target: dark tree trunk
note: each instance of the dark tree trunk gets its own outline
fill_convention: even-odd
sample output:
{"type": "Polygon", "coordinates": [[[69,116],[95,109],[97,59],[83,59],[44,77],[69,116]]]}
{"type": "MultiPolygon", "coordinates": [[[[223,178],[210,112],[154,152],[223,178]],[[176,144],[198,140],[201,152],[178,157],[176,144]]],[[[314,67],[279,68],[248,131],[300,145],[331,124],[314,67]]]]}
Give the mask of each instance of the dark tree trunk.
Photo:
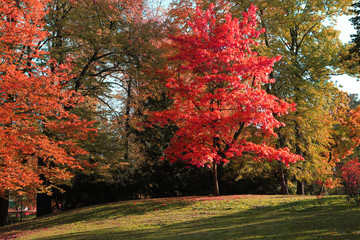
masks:
{"type": "Polygon", "coordinates": [[[127,163],[129,161],[130,143],[130,136],[131,132],[130,123],[130,118],[132,94],[132,78],[128,79],[127,92],[126,106],[125,115],[125,144],[124,142],[125,152],[124,159],[127,163]]]}
{"type": "Polygon", "coordinates": [[[217,168],[217,164],[214,160],[213,165],[213,182],[214,194],[215,196],[219,196],[220,195],[219,191],[218,176],[217,168]]]}
{"type": "Polygon", "coordinates": [[[305,186],[304,182],[305,181],[297,181],[297,195],[305,195],[304,184],[305,186]]]}
{"type": "Polygon", "coordinates": [[[217,175],[219,187],[219,195],[223,194],[224,190],[226,187],[226,181],[224,181],[222,180],[224,175],[224,164],[223,162],[219,162],[221,163],[217,165],[217,175]],[[221,193],[220,191],[221,188],[221,193]]]}
{"type": "Polygon", "coordinates": [[[280,165],[280,181],[281,189],[281,193],[285,195],[289,195],[289,191],[288,189],[286,176],[283,169],[283,163],[280,163],[281,167],[280,165]]]}
{"type": "Polygon", "coordinates": [[[323,195],[325,191],[325,186],[324,185],[325,181],[322,181],[322,183],[320,189],[318,193],[318,195],[323,195]]]}
{"type": "Polygon", "coordinates": [[[8,215],[9,201],[8,194],[4,194],[6,195],[4,197],[0,197],[0,226],[4,226],[4,225],[8,224],[8,215]]]}
{"type": "MultiPolygon", "coordinates": [[[[281,159],[280,158],[279,165],[279,177],[281,189],[281,194],[285,195],[289,195],[289,190],[287,184],[287,180],[286,173],[284,169],[284,165],[281,161],[281,159]]],[[[279,128],[278,137],[278,142],[276,147],[278,148],[282,148],[286,146],[285,145],[286,140],[285,136],[281,134],[280,130],[279,128]]]]}
{"type": "Polygon", "coordinates": [[[45,193],[39,193],[38,195],[37,193],[36,210],[36,217],[39,217],[53,213],[52,212],[52,197],[48,195],[45,193]]]}
{"type": "MultiPolygon", "coordinates": [[[[36,205],[36,217],[39,217],[53,213],[52,212],[52,197],[48,195],[45,193],[39,193],[37,194],[36,205]]],[[[40,179],[43,181],[43,185],[48,186],[49,184],[47,179],[44,175],[40,175],[40,179]]],[[[38,164],[39,166],[43,166],[45,165],[43,159],[39,157],[38,160],[38,164]]]]}
{"type": "MultiPolygon", "coordinates": [[[[325,185],[324,185],[325,183],[324,179],[321,184],[320,191],[319,189],[318,195],[320,195],[324,194],[325,190],[325,185]]],[[[330,163],[332,159],[332,154],[330,151],[329,156],[328,163],[330,163]]]]}
{"type": "MultiPolygon", "coordinates": [[[[295,125],[295,129],[296,143],[296,154],[302,156],[303,158],[305,154],[303,152],[300,146],[302,141],[304,141],[303,138],[300,126],[296,121],[294,121],[295,125]]],[[[297,195],[305,195],[305,191],[304,188],[305,183],[304,180],[297,180],[297,195]]],[[[301,168],[299,168],[302,173],[303,169],[303,168],[299,167],[301,168]]]]}

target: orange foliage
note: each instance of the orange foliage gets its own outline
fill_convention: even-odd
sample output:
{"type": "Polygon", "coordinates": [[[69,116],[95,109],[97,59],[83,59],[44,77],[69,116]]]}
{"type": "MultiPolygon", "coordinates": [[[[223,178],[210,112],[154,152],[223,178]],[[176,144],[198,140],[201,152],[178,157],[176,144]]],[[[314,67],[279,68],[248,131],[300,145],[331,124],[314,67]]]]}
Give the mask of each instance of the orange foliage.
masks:
{"type": "Polygon", "coordinates": [[[354,149],[360,144],[360,105],[357,108],[349,110],[345,109],[338,113],[337,113],[339,117],[338,121],[339,123],[336,127],[333,135],[334,143],[332,147],[332,152],[334,156],[333,162],[339,162],[340,158],[344,158],[352,154],[354,149]]]}
{"type": "Polygon", "coordinates": [[[77,140],[85,139],[89,132],[93,131],[90,123],[65,110],[74,107],[82,98],[71,91],[63,89],[67,82],[71,79],[69,63],[60,65],[49,59],[47,53],[37,49],[38,44],[49,34],[43,28],[44,24],[42,20],[46,12],[45,7],[49,0],[26,0],[20,1],[0,0],[0,148],[0,194],[6,190],[20,190],[26,188],[38,189],[42,184],[41,175],[47,179],[50,184],[59,179],[68,179],[71,175],[67,169],[72,168],[81,168],[81,164],[75,157],[87,153],[76,144],[77,140]]]}

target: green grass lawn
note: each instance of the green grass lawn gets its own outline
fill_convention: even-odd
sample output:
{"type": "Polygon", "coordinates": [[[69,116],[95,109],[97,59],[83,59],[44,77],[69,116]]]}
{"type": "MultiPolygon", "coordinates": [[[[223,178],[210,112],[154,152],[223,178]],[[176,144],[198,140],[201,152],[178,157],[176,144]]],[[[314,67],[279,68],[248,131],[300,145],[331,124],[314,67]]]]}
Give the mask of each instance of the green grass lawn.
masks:
{"type": "Polygon", "coordinates": [[[308,196],[276,196],[236,195],[234,196],[210,197],[195,197],[173,198],[127,201],[104,205],[94,206],[72,211],[65,212],[0,228],[0,239],[11,239],[15,237],[19,239],[146,239],[360,239],[360,207],[347,202],[344,196],[333,196],[325,197],[320,206],[316,197],[308,196]]]}

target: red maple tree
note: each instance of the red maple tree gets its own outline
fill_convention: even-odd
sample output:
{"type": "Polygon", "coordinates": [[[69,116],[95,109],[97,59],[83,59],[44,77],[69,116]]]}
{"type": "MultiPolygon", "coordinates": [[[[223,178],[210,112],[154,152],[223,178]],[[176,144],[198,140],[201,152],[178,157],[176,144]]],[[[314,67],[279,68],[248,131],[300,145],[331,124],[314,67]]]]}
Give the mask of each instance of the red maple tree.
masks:
{"type": "Polygon", "coordinates": [[[270,136],[276,136],[274,129],[282,125],[274,116],[284,114],[295,107],[267,93],[261,86],[274,80],[268,78],[273,65],[280,57],[270,58],[259,55],[251,49],[258,43],[254,41],[264,30],[257,30],[256,7],[251,6],[248,11],[243,13],[243,19],[240,21],[228,14],[223,18],[213,10],[215,5],[211,4],[208,10],[204,12],[197,8],[193,21],[189,22],[189,27],[186,32],[170,38],[177,53],[168,60],[174,64],[167,70],[173,73],[172,77],[166,80],[166,86],[173,103],[172,107],[164,111],[154,112],[150,120],[154,123],[165,124],[174,122],[179,128],[166,151],[167,158],[171,161],[181,160],[200,167],[206,165],[212,168],[214,179],[214,195],[219,195],[217,179],[217,164],[226,163],[238,156],[249,153],[255,155],[257,159],[277,160],[287,164],[302,158],[290,153],[288,149],[277,149],[269,145],[270,136]],[[249,138],[253,135],[260,135],[264,137],[262,142],[254,142],[249,138]]]}
{"type": "Polygon", "coordinates": [[[349,199],[354,199],[359,206],[360,202],[360,163],[358,159],[354,159],[349,161],[341,168],[342,173],[342,177],[344,186],[349,199]]]}
{"type": "Polygon", "coordinates": [[[18,190],[29,189],[47,191],[57,180],[68,179],[71,175],[68,170],[72,168],[80,168],[81,164],[75,157],[86,153],[77,144],[78,140],[86,138],[92,130],[91,123],[81,119],[68,110],[76,105],[81,99],[75,92],[66,89],[66,85],[72,76],[68,74],[70,70],[70,64],[59,65],[54,61],[50,59],[47,52],[39,50],[39,46],[48,33],[43,30],[44,24],[42,20],[46,13],[45,9],[49,0],[0,0],[0,197],[8,190],[18,190]],[[48,184],[42,184],[45,178],[48,184]]]}

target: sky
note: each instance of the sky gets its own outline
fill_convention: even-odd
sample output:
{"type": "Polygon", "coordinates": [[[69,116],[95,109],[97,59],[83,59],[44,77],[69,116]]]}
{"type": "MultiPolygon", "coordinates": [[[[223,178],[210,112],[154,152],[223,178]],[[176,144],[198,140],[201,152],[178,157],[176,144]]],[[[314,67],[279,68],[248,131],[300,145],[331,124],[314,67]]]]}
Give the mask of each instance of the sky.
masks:
{"type": "MultiPolygon", "coordinates": [[[[347,92],[350,93],[359,94],[360,97],[360,81],[356,81],[356,79],[351,77],[347,75],[340,75],[342,76],[337,76],[333,77],[333,80],[337,82],[337,84],[342,90],[347,92]]],[[[349,22],[350,17],[346,16],[342,16],[338,18],[337,22],[336,29],[341,31],[340,36],[341,41],[345,43],[349,42],[351,39],[350,35],[356,33],[356,32],[352,25],[350,21],[349,22]]]]}

